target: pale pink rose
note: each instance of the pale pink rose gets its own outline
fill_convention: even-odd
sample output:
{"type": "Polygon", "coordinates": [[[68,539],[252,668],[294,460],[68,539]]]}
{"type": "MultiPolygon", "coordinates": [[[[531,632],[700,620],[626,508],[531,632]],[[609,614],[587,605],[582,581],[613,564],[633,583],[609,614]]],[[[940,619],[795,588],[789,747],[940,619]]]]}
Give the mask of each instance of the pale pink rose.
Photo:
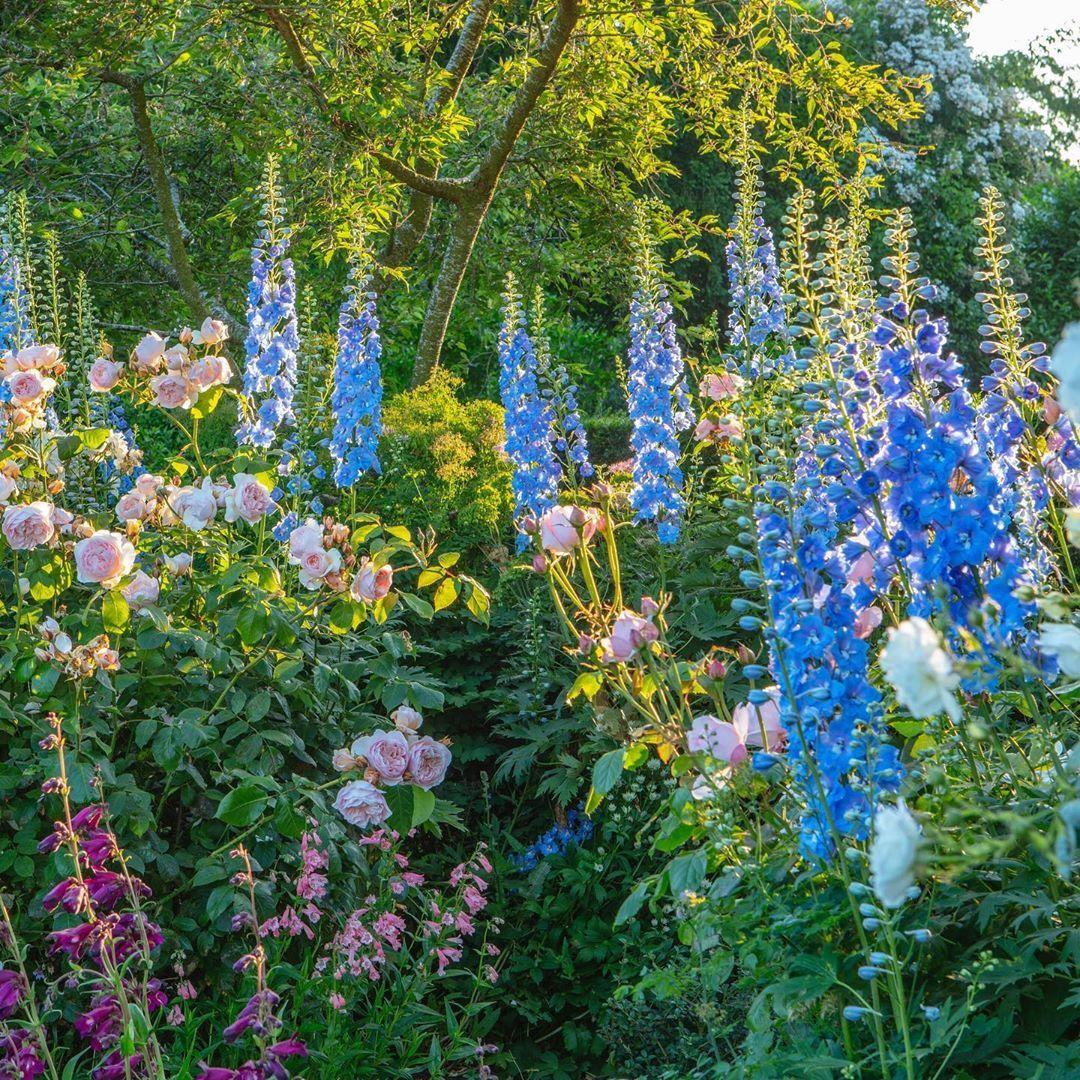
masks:
{"type": "Polygon", "coordinates": [[[192,571],[193,558],[190,553],[182,552],[172,556],[165,556],[163,562],[172,575],[177,578],[190,575],[192,571]]]}
{"type": "Polygon", "coordinates": [[[174,514],[192,531],[200,531],[205,528],[214,520],[217,510],[217,501],[213,491],[212,482],[207,478],[201,487],[188,486],[180,488],[169,500],[169,504],[174,514]]]}
{"type": "Polygon", "coordinates": [[[57,346],[48,344],[41,344],[24,347],[20,349],[15,359],[16,365],[19,369],[25,370],[34,369],[48,369],[54,366],[59,358],[59,350],[57,346]]]}
{"type": "Polygon", "coordinates": [[[248,474],[235,474],[233,487],[225,492],[224,499],[226,521],[231,522],[241,519],[250,523],[256,522],[266,515],[275,505],[267,488],[255,476],[248,474]]]}
{"type": "Polygon", "coordinates": [[[413,782],[421,788],[429,789],[441,783],[444,779],[452,757],[451,751],[446,745],[433,739],[429,736],[422,736],[410,747],[409,762],[409,769],[413,782]]]}
{"type": "Polygon", "coordinates": [[[78,580],[83,583],[98,583],[107,588],[111,588],[130,572],[134,564],[135,548],[122,534],[104,530],[98,530],[88,537],[77,542],[74,551],[78,580]]]}
{"type": "Polygon", "coordinates": [[[345,784],[339,791],[334,804],[335,808],[350,823],[362,828],[379,824],[391,817],[391,811],[382,792],[372,784],[364,780],[356,780],[345,784]]]}
{"type": "Polygon", "coordinates": [[[702,381],[700,389],[702,395],[718,402],[725,399],[737,396],[744,384],[744,380],[739,375],[732,373],[708,373],[702,381]]]}
{"type": "Polygon", "coordinates": [[[741,424],[736,418],[728,416],[717,422],[706,417],[701,419],[695,428],[694,437],[697,441],[722,442],[742,439],[743,431],[741,424]]]}
{"type": "Polygon", "coordinates": [[[341,772],[353,770],[357,765],[356,759],[348,750],[342,749],[334,750],[332,757],[332,765],[335,770],[341,772]]]}
{"type": "Polygon", "coordinates": [[[207,317],[203,322],[199,330],[193,333],[192,340],[194,344],[207,346],[218,344],[228,338],[228,326],[222,321],[207,317]]]}
{"type": "Polygon", "coordinates": [[[873,554],[869,551],[863,551],[853,562],[847,573],[847,580],[849,584],[871,584],[877,564],[873,554]]]}
{"type": "Polygon", "coordinates": [[[766,692],[770,695],[770,700],[760,705],[754,705],[748,702],[737,705],[732,714],[732,720],[737,730],[743,733],[743,740],[748,746],[765,748],[772,752],[783,746],[786,740],[786,732],[781,722],[779,703],[779,687],[768,687],[766,692]]]}
{"type": "Polygon", "coordinates": [[[420,712],[406,705],[402,705],[390,715],[397,729],[406,734],[417,732],[423,723],[423,717],[420,712]]]}
{"type": "Polygon", "coordinates": [[[4,505],[8,503],[13,496],[17,493],[18,489],[16,480],[12,477],[4,473],[0,473],[0,505],[4,505]]]}
{"type": "Polygon", "coordinates": [[[160,359],[166,349],[165,340],[154,332],[150,332],[141,339],[135,348],[135,355],[139,363],[144,366],[148,366],[160,359]]]}
{"type": "Polygon", "coordinates": [[[741,764],[748,756],[746,716],[735,719],[731,722],[723,721],[712,715],[705,715],[695,718],[687,735],[687,748],[692,753],[706,753],[718,760],[733,766],[741,764]]]}
{"type": "Polygon", "coordinates": [[[198,388],[181,375],[171,373],[154,377],[150,381],[150,387],[155,395],[156,403],[163,408],[170,409],[188,409],[194,404],[198,397],[198,388]]]}
{"type": "Polygon", "coordinates": [[[92,365],[89,372],[89,383],[91,390],[101,393],[107,392],[113,389],[119,381],[123,370],[123,365],[105,357],[100,357],[92,365]]]}
{"type": "Polygon", "coordinates": [[[308,518],[304,523],[292,530],[289,536],[289,563],[293,565],[300,565],[303,555],[310,551],[323,548],[323,526],[313,518],[308,518]]]}
{"type": "Polygon", "coordinates": [[[120,658],[117,650],[104,646],[100,646],[92,653],[94,661],[99,668],[108,671],[114,671],[119,669],[120,665],[120,658]]]}
{"type": "Polygon", "coordinates": [[[73,514],[68,510],[58,507],[53,507],[52,519],[54,526],[57,531],[66,535],[70,535],[72,530],[71,527],[75,519],[73,514]]]}
{"type": "Polygon", "coordinates": [[[301,584],[309,590],[314,590],[319,588],[324,578],[340,570],[342,560],[340,552],[337,548],[325,549],[320,547],[307,550],[301,555],[299,565],[299,576],[301,584]]]}
{"type": "Polygon", "coordinates": [[[228,361],[225,357],[214,355],[209,355],[196,360],[189,366],[188,377],[200,390],[206,390],[216,385],[228,383],[232,376],[232,371],[228,361]]]}
{"type": "Polygon", "coordinates": [[[597,526],[596,515],[579,507],[569,506],[555,506],[544,513],[539,522],[541,542],[543,548],[555,555],[564,555],[569,553],[583,541],[587,543],[594,533],[597,526]]]}
{"type": "Polygon", "coordinates": [[[630,660],[647,644],[656,640],[658,636],[658,630],[650,621],[630,610],[624,610],[615,621],[610,637],[601,640],[602,661],[606,663],[623,662],[630,660]]]}
{"type": "Polygon", "coordinates": [[[138,611],[149,605],[157,602],[160,594],[160,586],[159,581],[139,569],[132,579],[122,590],[122,594],[132,609],[138,611]]]}
{"type": "Polygon", "coordinates": [[[46,501],[35,501],[28,504],[10,505],[5,508],[2,523],[2,530],[12,550],[31,550],[49,542],[55,534],[54,507],[46,501]]]}
{"type": "Polygon", "coordinates": [[[140,475],[135,481],[135,488],[147,501],[155,497],[159,488],[164,484],[164,477],[147,472],[140,475]]]}
{"type": "Polygon", "coordinates": [[[168,371],[175,373],[183,373],[190,354],[184,344],[177,344],[165,350],[163,357],[168,371]]]}
{"type": "Polygon", "coordinates": [[[400,783],[410,763],[410,751],[409,744],[404,734],[397,730],[375,732],[367,744],[365,756],[369,766],[377,771],[382,782],[390,787],[400,783]]]}
{"type": "Polygon", "coordinates": [[[36,369],[32,369],[18,371],[7,378],[7,384],[13,403],[24,405],[32,405],[48,395],[55,389],[56,384],[54,379],[43,375],[36,369]]]}
{"type": "Polygon", "coordinates": [[[370,603],[374,603],[388,595],[392,585],[393,569],[388,563],[376,568],[368,558],[364,557],[351,583],[350,594],[354,600],[370,603]]]}
{"type": "Polygon", "coordinates": [[[857,639],[866,640],[881,624],[883,620],[883,613],[875,606],[871,605],[864,608],[857,614],[854,624],[854,632],[857,639]]]}
{"type": "Polygon", "coordinates": [[[115,506],[115,512],[118,518],[124,522],[145,520],[148,510],[145,497],[136,489],[132,489],[120,497],[115,506]]]}

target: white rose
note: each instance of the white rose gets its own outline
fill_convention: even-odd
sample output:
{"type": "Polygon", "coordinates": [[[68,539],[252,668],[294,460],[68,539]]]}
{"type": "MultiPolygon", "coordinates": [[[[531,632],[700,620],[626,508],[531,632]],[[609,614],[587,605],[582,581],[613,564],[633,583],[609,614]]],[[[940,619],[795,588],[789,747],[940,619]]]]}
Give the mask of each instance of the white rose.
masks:
{"type": "Polygon", "coordinates": [[[165,349],[165,340],[154,332],[150,332],[141,339],[135,349],[135,355],[140,364],[146,365],[152,363],[162,356],[165,349]]]}
{"type": "Polygon", "coordinates": [[[1041,628],[1039,638],[1039,645],[1042,651],[1056,658],[1062,672],[1071,679],[1080,678],[1080,629],[1073,625],[1062,623],[1044,623],[1041,628]]]}
{"type": "Polygon", "coordinates": [[[141,610],[148,605],[156,603],[160,594],[160,586],[158,581],[140,569],[128,584],[122,589],[122,593],[131,608],[136,611],[141,610]]]}
{"type": "Polygon", "coordinates": [[[189,530],[200,531],[214,520],[217,509],[217,501],[213,491],[212,482],[207,478],[201,487],[182,487],[170,500],[171,508],[189,530]]]}
{"type": "Polygon", "coordinates": [[[300,565],[304,554],[323,547],[323,528],[314,518],[309,518],[301,525],[292,530],[289,536],[289,555],[288,560],[291,565],[300,565]]]}
{"type": "Polygon", "coordinates": [[[921,838],[919,826],[902,800],[897,806],[880,806],[874,816],[874,835],[869,854],[871,884],[877,897],[885,908],[894,909],[903,904],[914,881],[914,870],[921,838]]]}
{"type": "Polygon", "coordinates": [[[898,702],[916,718],[928,718],[945,711],[955,722],[961,719],[961,710],[953,692],[959,684],[959,678],[937,632],[924,618],[912,617],[888,631],[888,640],[880,655],[880,666],[887,680],[895,691],[898,702]]]}
{"type": "Polygon", "coordinates": [[[165,565],[173,576],[178,577],[188,576],[192,570],[193,558],[191,554],[182,552],[172,556],[165,556],[164,561],[165,565]]]}

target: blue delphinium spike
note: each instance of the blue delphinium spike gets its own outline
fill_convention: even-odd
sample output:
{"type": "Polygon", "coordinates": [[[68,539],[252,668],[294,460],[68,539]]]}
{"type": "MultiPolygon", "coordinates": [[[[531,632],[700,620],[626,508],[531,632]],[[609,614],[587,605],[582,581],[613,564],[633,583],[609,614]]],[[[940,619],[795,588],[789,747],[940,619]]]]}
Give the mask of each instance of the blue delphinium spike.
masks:
{"type": "Polygon", "coordinates": [[[244,415],[237,430],[239,443],[264,448],[272,447],[280,428],[292,426],[295,421],[293,409],[297,378],[298,339],[295,278],[292,260],[286,256],[291,233],[284,223],[284,213],[277,186],[276,163],[272,157],[268,162],[264,182],[264,216],[252,250],[252,278],[249,286],[247,310],[248,335],[245,341],[246,363],[243,381],[244,415]]]}
{"type": "Polygon", "coordinates": [[[381,474],[378,451],[381,423],[382,386],[380,360],[382,352],[375,295],[370,289],[370,277],[362,272],[358,263],[353,264],[339,316],[337,357],[334,372],[334,385],[331,401],[334,417],[334,427],[330,442],[330,454],[334,464],[334,481],[340,487],[351,487],[368,470],[381,474]]]}
{"type": "Polygon", "coordinates": [[[514,468],[512,485],[519,528],[517,547],[522,551],[528,542],[528,535],[521,528],[521,523],[529,516],[538,517],[555,504],[561,473],[554,451],[553,428],[553,413],[550,403],[541,394],[538,383],[536,352],[526,327],[525,315],[513,275],[508,273],[504,298],[503,319],[499,337],[500,393],[505,412],[505,451],[514,468]]]}

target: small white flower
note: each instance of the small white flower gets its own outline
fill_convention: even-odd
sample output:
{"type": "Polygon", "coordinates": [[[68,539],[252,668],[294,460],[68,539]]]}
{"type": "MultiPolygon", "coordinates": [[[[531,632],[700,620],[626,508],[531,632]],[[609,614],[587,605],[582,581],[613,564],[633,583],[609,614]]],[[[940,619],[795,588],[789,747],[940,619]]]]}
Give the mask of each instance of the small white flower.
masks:
{"type": "Polygon", "coordinates": [[[945,711],[955,722],[961,719],[961,710],[953,692],[959,684],[959,678],[937,632],[924,618],[912,617],[888,631],[888,640],[880,655],[880,666],[887,680],[896,692],[897,700],[916,718],[928,718],[945,711]]]}
{"type": "Polygon", "coordinates": [[[1042,651],[1056,658],[1062,672],[1068,677],[1073,679],[1080,678],[1080,629],[1073,625],[1064,623],[1044,623],[1041,628],[1039,638],[1039,645],[1042,651]]]}
{"type": "Polygon", "coordinates": [[[921,830],[902,800],[895,806],[882,806],[877,809],[874,819],[874,835],[869,854],[871,884],[877,897],[884,907],[891,909],[899,908],[907,898],[908,889],[914,884],[914,870],[921,839],[921,830]]]}

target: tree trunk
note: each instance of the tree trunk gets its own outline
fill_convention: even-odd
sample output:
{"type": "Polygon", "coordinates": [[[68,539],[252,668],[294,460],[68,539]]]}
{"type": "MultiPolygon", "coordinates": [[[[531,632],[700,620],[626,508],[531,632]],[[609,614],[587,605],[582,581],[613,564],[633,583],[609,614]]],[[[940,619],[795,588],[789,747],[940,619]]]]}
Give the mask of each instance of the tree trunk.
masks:
{"type": "Polygon", "coordinates": [[[141,81],[128,79],[121,84],[128,92],[138,139],[151,180],[167,243],[171,263],[178,289],[196,322],[200,322],[210,315],[210,310],[196,282],[187,252],[182,227],[173,198],[164,158],[154,135],[148,112],[145,90],[141,81]]]}
{"type": "Polygon", "coordinates": [[[426,310],[412,374],[412,386],[417,387],[426,382],[438,365],[450,318],[481,227],[491,200],[491,193],[476,202],[459,206],[431,297],[426,310]]]}

